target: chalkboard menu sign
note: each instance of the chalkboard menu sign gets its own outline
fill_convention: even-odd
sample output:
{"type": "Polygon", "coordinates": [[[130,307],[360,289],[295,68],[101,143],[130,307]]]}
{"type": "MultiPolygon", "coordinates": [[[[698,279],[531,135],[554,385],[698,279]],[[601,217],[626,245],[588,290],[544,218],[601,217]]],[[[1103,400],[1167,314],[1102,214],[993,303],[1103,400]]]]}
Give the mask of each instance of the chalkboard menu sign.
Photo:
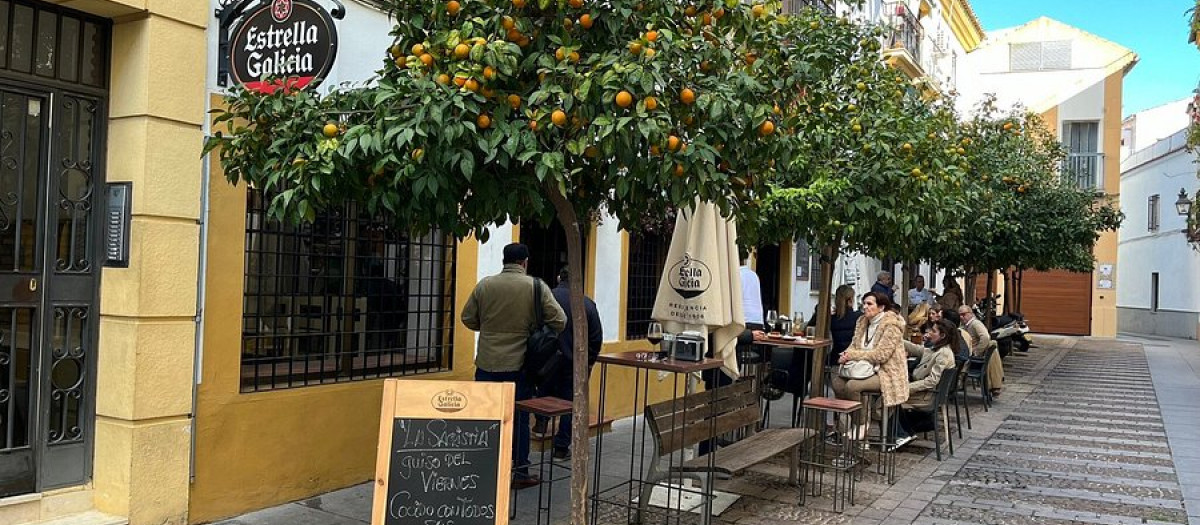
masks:
{"type": "Polygon", "coordinates": [[[494,525],[507,523],[510,474],[514,386],[509,383],[493,383],[389,380],[385,383],[372,525],[494,525]]]}

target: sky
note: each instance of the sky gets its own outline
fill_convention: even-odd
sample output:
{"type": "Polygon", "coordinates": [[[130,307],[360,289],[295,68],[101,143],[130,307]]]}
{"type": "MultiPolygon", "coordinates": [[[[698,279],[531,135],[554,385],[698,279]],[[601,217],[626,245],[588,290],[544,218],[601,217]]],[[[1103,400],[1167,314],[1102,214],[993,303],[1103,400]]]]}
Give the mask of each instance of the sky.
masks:
{"type": "Polygon", "coordinates": [[[971,4],[985,30],[990,31],[1021,25],[1040,16],[1047,16],[1119,44],[1136,52],[1141,60],[1125,78],[1122,116],[1190,96],[1200,80],[1200,50],[1187,42],[1188,20],[1184,11],[1196,3],[1190,0],[973,0],[971,4]]]}

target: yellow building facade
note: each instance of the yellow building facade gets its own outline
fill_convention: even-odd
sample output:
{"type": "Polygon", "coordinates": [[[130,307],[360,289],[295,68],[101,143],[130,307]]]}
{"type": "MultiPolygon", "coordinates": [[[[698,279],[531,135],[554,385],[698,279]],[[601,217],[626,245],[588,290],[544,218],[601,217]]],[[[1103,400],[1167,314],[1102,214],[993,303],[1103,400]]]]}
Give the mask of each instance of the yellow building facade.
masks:
{"type": "Polygon", "coordinates": [[[8,0],[0,2],[0,17],[7,43],[0,69],[6,166],[0,176],[0,252],[0,289],[0,343],[4,373],[16,381],[6,385],[0,420],[17,437],[0,439],[0,523],[20,524],[83,513],[80,523],[184,524],[188,514],[188,473],[198,267],[201,166],[198,162],[204,127],[204,61],[182,58],[205,56],[205,32],[210,14],[207,3],[184,0],[84,0],[51,2],[8,0]],[[104,236],[106,183],[130,182],[131,206],[117,213],[128,217],[127,263],[107,267],[104,236]]]}

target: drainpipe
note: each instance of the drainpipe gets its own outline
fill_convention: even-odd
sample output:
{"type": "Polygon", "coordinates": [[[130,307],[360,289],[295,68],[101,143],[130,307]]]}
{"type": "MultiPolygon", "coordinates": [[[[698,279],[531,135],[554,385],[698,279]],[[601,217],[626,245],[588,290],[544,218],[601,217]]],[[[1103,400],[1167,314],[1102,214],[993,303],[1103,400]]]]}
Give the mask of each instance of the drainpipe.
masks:
{"type": "MultiPolygon", "coordinates": [[[[191,399],[190,423],[189,482],[194,482],[195,476],[196,432],[196,413],[198,388],[202,380],[202,364],[204,337],[204,311],[206,292],[206,272],[208,255],[207,242],[210,211],[209,193],[210,171],[209,159],[207,155],[201,158],[202,175],[200,181],[201,208],[199,222],[199,254],[197,284],[197,297],[195,323],[195,344],[193,356],[193,366],[194,374],[191,399]]],[[[206,139],[211,131],[210,122],[206,119],[203,125],[203,134],[206,139]]],[[[206,116],[209,108],[206,100],[206,116]]]]}

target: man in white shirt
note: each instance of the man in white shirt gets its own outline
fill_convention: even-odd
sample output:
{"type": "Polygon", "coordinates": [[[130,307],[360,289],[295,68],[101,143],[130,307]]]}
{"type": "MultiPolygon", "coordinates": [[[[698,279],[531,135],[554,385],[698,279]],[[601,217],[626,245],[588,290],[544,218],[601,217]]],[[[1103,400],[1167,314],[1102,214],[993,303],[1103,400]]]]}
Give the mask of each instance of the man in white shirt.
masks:
{"type": "Polygon", "coordinates": [[[918,275],[915,279],[915,288],[909,289],[908,292],[910,305],[914,307],[922,303],[933,305],[935,298],[933,292],[925,288],[925,280],[923,276],[918,275]]]}
{"type": "Polygon", "coordinates": [[[756,273],[748,265],[748,253],[742,252],[741,257],[740,275],[742,292],[743,312],[747,329],[755,331],[762,331],[764,320],[764,315],[760,280],[756,273]]]}

